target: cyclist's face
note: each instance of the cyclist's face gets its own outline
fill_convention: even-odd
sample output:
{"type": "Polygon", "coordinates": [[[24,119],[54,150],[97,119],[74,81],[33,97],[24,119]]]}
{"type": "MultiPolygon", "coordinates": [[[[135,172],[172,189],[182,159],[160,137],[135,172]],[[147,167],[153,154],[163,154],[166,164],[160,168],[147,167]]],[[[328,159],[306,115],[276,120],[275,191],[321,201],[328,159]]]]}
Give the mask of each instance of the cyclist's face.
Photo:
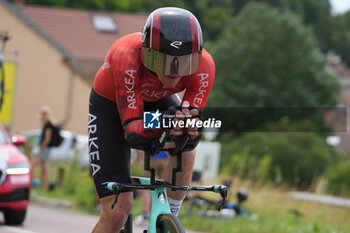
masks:
{"type": "Polygon", "coordinates": [[[160,80],[164,87],[171,88],[175,87],[181,78],[181,76],[166,76],[158,74],[157,77],[158,75],[159,80],[160,80]]]}

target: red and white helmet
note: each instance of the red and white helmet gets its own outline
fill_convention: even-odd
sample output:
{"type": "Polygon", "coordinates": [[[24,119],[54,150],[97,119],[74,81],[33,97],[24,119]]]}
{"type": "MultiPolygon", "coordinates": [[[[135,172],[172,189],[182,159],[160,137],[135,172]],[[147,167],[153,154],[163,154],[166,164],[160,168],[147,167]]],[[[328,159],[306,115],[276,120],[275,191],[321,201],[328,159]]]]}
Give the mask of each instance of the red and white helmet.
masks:
{"type": "Polygon", "coordinates": [[[184,76],[194,74],[198,69],[200,64],[203,41],[201,26],[195,16],[190,12],[181,8],[167,7],[157,9],[151,13],[147,20],[143,30],[142,43],[142,51],[141,60],[146,67],[153,72],[167,76],[184,76]]]}

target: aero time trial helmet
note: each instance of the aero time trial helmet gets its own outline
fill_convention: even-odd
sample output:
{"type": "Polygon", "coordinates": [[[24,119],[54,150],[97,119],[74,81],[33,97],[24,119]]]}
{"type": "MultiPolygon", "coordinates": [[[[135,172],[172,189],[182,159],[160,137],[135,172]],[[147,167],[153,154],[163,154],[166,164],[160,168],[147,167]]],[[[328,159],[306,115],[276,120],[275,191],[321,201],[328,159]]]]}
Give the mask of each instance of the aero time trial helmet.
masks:
{"type": "Polygon", "coordinates": [[[165,8],[159,8],[151,13],[147,20],[143,30],[141,59],[144,65],[150,70],[158,74],[169,76],[184,76],[194,74],[198,69],[200,64],[203,42],[201,26],[195,16],[190,12],[181,8],[167,7],[165,8]]]}

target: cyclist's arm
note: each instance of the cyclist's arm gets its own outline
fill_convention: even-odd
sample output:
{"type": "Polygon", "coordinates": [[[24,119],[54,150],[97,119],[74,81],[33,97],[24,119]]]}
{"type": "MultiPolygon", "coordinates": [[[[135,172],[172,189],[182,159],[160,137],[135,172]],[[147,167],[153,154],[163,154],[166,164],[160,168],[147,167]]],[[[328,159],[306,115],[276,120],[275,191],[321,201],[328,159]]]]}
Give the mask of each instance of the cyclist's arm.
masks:
{"type": "Polygon", "coordinates": [[[119,114],[124,130],[124,135],[127,142],[130,147],[138,149],[142,149],[142,147],[147,141],[152,140],[158,136],[160,132],[159,130],[147,129],[143,129],[143,102],[139,87],[140,80],[138,72],[140,63],[137,59],[139,56],[139,51],[135,48],[127,48],[128,51],[120,50],[115,52],[114,57],[113,75],[116,93],[116,100],[119,114]]]}
{"type": "MultiPolygon", "coordinates": [[[[188,101],[191,106],[198,108],[203,111],[208,97],[214,82],[215,74],[215,64],[210,54],[203,50],[203,56],[201,61],[201,65],[198,72],[197,72],[189,79],[185,82],[186,90],[183,101],[188,101]]],[[[186,151],[193,150],[197,146],[199,142],[201,137],[199,133],[197,128],[189,129],[189,131],[197,131],[197,135],[191,138],[188,142],[184,150],[186,151]]]]}
{"type": "Polygon", "coordinates": [[[215,64],[210,54],[203,49],[203,53],[199,70],[193,75],[189,78],[184,79],[184,82],[186,90],[183,101],[188,101],[191,106],[199,108],[204,110],[205,105],[211,89],[214,82],[215,74],[215,64]]]}

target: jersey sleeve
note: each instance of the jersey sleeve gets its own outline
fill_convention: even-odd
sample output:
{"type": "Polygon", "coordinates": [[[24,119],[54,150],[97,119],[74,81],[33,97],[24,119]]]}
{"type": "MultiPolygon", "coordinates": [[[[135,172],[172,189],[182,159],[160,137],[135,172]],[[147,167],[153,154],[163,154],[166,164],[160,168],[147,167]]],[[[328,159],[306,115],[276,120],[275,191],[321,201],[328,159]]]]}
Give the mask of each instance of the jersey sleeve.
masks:
{"type": "Polygon", "coordinates": [[[143,100],[142,100],[139,88],[140,78],[138,74],[139,66],[139,52],[137,47],[130,41],[122,41],[114,50],[112,54],[113,74],[117,106],[121,121],[123,125],[135,119],[141,119],[143,111],[143,100]]]}
{"type": "Polygon", "coordinates": [[[188,77],[184,77],[184,87],[187,89],[183,98],[183,101],[188,101],[191,106],[197,107],[203,110],[215,79],[215,64],[210,54],[203,49],[203,53],[200,67],[198,71],[194,74],[188,77]]]}
{"type": "MultiPolygon", "coordinates": [[[[152,129],[143,129],[143,111],[144,113],[143,101],[140,88],[141,79],[140,70],[140,49],[139,44],[140,38],[138,37],[133,40],[124,40],[113,51],[111,63],[113,64],[113,75],[116,97],[116,101],[120,118],[124,129],[124,135],[127,141],[130,135],[137,135],[137,138],[141,140],[146,139],[155,139],[161,131],[152,129]]],[[[130,145],[131,147],[135,146],[130,145]]]]}

